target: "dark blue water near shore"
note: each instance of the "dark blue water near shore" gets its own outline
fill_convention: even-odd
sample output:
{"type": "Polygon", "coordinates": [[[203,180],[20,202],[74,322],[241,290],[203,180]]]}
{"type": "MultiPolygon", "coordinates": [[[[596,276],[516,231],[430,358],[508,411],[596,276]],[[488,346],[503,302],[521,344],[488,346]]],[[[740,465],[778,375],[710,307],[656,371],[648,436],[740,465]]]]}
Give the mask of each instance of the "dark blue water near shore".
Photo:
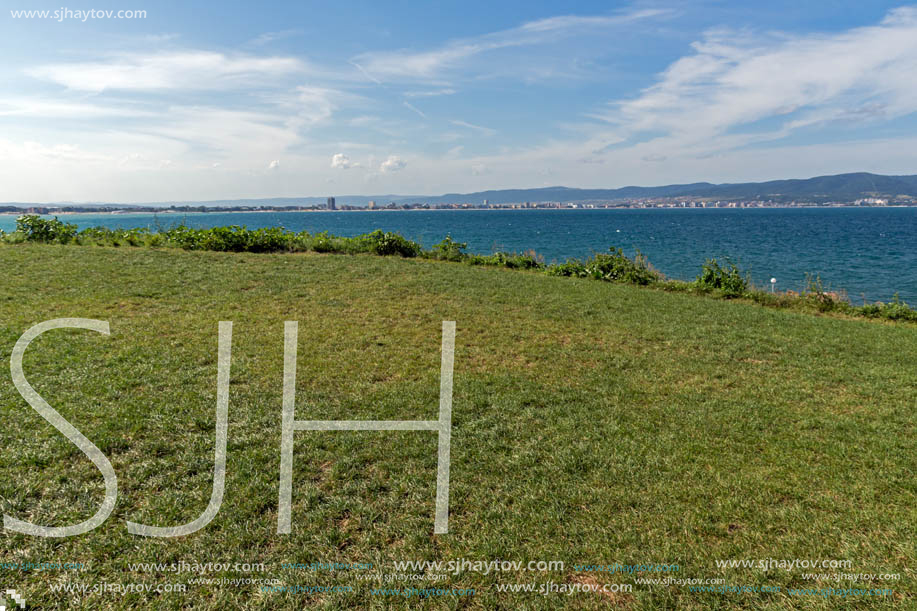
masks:
{"type": "MultiPolygon", "coordinates": [[[[772,276],[777,278],[777,288],[798,290],[805,285],[806,273],[819,274],[826,287],[846,290],[853,302],[889,300],[895,292],[913,305],[917,303],[917,208],[832,208],[828,209],[706,209],[414,211],[166,214],[154,215],[68,215],[63,219],[82,228],[97,225],[122,228],[168,226],[183,222],[191,226],[245,225],[251,228],[281,226],[294,231],[327,232],[350,236],[379,228],[400,233],[429,247],[450,233],[456,240],[468,242],[470,252],[489,253],[496,249],[512,251],[534,250],[549,262],[604,251],[611,245],[622,247],[629,255],[639,248],[656,268],[672,278],[694,279],[706,257],[729,257],[751,272],[755,282],[764,286],[772,276]]],[[[14,216],[0,216],[0,229],[13,230],[14,216]]]]}

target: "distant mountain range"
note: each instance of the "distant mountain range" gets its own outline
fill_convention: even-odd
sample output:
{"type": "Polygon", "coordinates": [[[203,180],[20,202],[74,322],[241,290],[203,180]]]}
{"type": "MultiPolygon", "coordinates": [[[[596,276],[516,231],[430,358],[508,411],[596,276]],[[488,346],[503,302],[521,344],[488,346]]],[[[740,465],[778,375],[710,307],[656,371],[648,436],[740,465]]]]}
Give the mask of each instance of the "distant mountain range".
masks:
{"type": "Polygon", "coordinates": [[[756,183],[736,183],[714,184],[705,182],[648,187],[629,186],[615,189],[579,189],[563,187],[550,187],[535,189],[498,190],[464,194],[449,194],[434,198],[427,198],[431,202],[471,201],[478,202],[484,199],[494,203],[556,201],[567,202],[589,200],[640,199],[679,197],[696,197],[752,200],[756,199],[781,201],[798,200],[820,201],[839,200],[845,201],[865,197],[889,197],[904,196],[917,197],[917,175],[889,176],[862,172],[801,179],[778,180],[756,183]]]}
{"type": "MultiPolygon", "coordinates": [[[[359,196],[335,195],[337,203],[362,206],[373,200],[379,207],[392,202],[399,203],[425,202],[430,204],[453,203],[481,203],[485,200],[497,204],[528,202],[570,202],[596,200],[623,200],[688,197],[725,199],[823,202],[828,201],[848,201],[865,197],[917,197],[917,175],[892,176],[860,172],[801,179],[778,180],[755,183],[734,183],[714,184],[705,182],[648,187],[629,186],[613,189],[579,189],[560,186],[530,189],[504,189],[461,194],[453,193],[435,196],[411,195],[393,195],[359,196]]],[[[119,207],[184,205],[203,206],[284,206],[325,204],[326,196],[197,201],[153,202],[145,204],[87,203],[59,202],[45,205],[115,206],[119,207]]],[[[21,203],[9,203],[0,205],[32,206],[37,204],[21,203]]]]}

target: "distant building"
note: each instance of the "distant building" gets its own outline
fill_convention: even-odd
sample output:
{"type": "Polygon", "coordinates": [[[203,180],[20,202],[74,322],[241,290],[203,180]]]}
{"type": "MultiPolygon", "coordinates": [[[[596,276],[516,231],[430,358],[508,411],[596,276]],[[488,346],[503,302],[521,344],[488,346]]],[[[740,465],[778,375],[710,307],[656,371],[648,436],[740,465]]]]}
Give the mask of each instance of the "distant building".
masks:
{"type": "Polygon", "coordinates": [[[336,205],[335,198],[333,197],[328,197],[327,200],[327,209],[330,210],[336,210],[336,205]]]}
{"type": "Polygon", "coordinates": [[[375,201],[371,200],[368,203],[368,209],[372,210],[376,208],[376,204],[375,201]]]}

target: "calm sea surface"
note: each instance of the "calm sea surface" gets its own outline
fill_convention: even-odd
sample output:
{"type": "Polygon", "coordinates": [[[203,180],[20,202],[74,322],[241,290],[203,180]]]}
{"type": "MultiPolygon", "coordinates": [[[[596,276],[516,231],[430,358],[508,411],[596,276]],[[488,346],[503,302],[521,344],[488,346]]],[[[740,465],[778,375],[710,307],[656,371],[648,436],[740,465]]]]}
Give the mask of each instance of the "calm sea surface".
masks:
{"type": "MultiPolygon", "coordinates": [[[[895,292],[912,305],[917,305],[917,208],[834,208],[826,209],[697,209],[623,210],[513,210],[238,213],[65,215],[63,219],[81,227],[166,227],[181,223],[198,227],[244,225],[250,228],[281,226],[293,231],[328,232],[347,237],[377,229],[396,231],[429,247],[448,234],[469,244],[470,252],[534,250],[549,262],[605,251],[613,244],[631,254],[638,248],[658,270],[672,278],[693,279],[707,257],[728,257],[750,272],[756,283],[766,285],[771,277],[777,278],[777,288],[798,290],[804,286],[807,273],[818,274],[828,288],[845,290],[856,304],[865,295],[868,300],[889,300],[895,292]]],[[[10,232],[15,227],[15,216],[0,214],[0,228],[10,232]]]]}

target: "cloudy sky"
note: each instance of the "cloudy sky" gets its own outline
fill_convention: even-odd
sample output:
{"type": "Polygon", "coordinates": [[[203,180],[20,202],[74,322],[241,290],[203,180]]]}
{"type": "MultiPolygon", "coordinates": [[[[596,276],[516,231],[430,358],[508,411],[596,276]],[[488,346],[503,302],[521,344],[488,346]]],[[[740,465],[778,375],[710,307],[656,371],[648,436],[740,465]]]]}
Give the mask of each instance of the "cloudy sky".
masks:
{"type": "Polygon", "coordinates": [[[917,6],[877,1],[663,2],[429,2],[271,3],[270,9],[234,8],[215,2],[160,1],[68,6],[71,14],[55,15],[61,4],[12,0],[0,16],[0,201],[153,201],[348,194],[427,194],[541,186],[612,187],[700,181],[735,182],[860,171],[917,174],[917,6]],[[83,18],[76,10],[147,11],[144,18],[83,18]],[[49,10],[48,18],[16,16],[19,11],[49,10]]]}

